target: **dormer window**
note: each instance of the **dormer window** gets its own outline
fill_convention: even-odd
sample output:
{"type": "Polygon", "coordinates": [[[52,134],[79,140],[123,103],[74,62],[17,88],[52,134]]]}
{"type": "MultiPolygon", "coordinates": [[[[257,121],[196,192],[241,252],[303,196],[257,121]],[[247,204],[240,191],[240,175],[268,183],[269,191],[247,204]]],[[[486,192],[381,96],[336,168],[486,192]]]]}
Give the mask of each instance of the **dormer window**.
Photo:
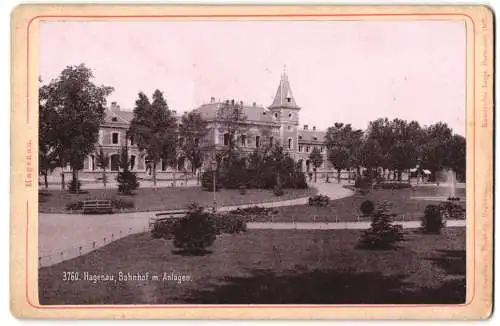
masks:
{"type": "Polygon", "coordinates": [[[292,119],[293,117],[292,113],[289,113],[288,117],[290,118],[288,119],[292,119]]]}
{"type": "Polygon", "coordinates": [[[274,113],[274,118],[277,119],[278,117],[278,113],[274,113]]]}
{"type": "Polygon", "coordinates": [[[288,103],[291,103],[291,99],[292,98],[288,97],[286,99],[288,103]]]}
{"type": "Polygon", "coordinates": [[[111,120],[114,122],[116,122],[118,119],[115,117],[114,116],[111,120]]]}
{"type": "Polygon", "coordinates": [[[319,139],[315,136],[314,139],[316,141],[319,139]]]}

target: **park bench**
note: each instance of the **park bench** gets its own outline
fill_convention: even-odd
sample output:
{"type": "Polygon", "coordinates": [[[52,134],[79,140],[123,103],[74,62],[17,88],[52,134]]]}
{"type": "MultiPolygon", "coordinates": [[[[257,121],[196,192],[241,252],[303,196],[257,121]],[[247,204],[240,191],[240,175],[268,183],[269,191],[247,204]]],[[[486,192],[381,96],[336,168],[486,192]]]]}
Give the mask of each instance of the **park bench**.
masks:
{"type": "Polygon", "coordinates": [[[82,207],[84,215],[85,214],[98,214],[113,213],[113,209],[112,202],[111,200],[102,200],[97,199],[93,200],[84,200],[82,203],[82,207]]]}
{"type": "Polygon", "coordinates": [[[157,223],[169,220],[176,220],[182,218],[186,216],[188,211],[186,210],[176,210],[172,211],[164,212],[160,213],[156,213],[153,217],[151,217],[149,221],[149,225],[150,229],[154,226],[155,223],[157,223]]]}

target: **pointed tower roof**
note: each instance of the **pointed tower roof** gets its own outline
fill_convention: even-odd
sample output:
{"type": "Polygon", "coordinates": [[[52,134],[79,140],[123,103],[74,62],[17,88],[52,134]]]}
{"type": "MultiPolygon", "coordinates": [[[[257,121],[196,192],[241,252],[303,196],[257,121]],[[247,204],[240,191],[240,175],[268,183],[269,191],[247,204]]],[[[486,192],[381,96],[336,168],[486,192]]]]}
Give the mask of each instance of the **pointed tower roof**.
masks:
{"type": "Polygon", "coordinates": [[[283,107],[300,109],[299,108],[296,103],[291,89],[286,71],[285,69],[281,76],[281,80],[273,102],[270,107],[271,108],[283,107]]]}

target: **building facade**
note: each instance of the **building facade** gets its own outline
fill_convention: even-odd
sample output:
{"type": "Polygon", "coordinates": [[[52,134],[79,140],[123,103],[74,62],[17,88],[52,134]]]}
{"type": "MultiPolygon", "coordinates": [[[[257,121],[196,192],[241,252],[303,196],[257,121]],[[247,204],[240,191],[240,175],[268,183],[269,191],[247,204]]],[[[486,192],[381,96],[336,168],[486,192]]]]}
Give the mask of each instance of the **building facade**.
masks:
{"type": "MultiPolygon", "coordinates": [[[[290,154],[293,159],[302,164],[303,171],[312,171],[313,168],[309,161],[309,154],[317,147],[323,155],[324,162],[318,171],[332,171],[326,156],[325,137],[325,131],[316,130],[314,126],[310,128],[306,125],[300,128],[300,114],[301,108],[296,102],[286,72],[283,72],[273,102],[267,108],[253,103],[249,105],[242,102],[228,101],[216,101],[214,97],[207,103],[195,109],[207,123],[209,131],[206,137],[202,141],[202,147],[207,150],[208,156],[207,162],[211,160],[210,152],[216,153],[213,149],[222,149],[229,143],[228,134],[224,129],[224,123],[220,116],[221,108],[228,104],[240,107],[244,118],[242,122],[243,125],[237,139],[239,148],[244,152],[250,152],[264,145],[279,142],[290,154]]],[[[122,110],[117,103],[113,102],[106,110],[106,116],[99,132],[99,142],[96,147],[96,152],[101,148],[109,157],[109,165],[107,170],[112,174],[118,172],[119,168],[118,162],[121,149],[127,142],[131,164],[131,170],[144,177],[151,174],[152,165],[145,153],[138,150],[132,140],[126,138],[126,134],[134,113],[130,110],[122,110]]],[[[179,160],[175,169],[160,161],[156,168],[160,176],[162,172],[169,173],[190,171],[189,161],[179,160]]],[[[102,172],[96,161],[96,154],[92,153],[85,159],[83,171],[80,172],[83,177],[88,173],[91,178],[94,173],[102,172]]],[[[177,119],[179,124],[181,120],[181,116],[173,110],[173,114],[177,119]]],[[[68,165],[66,172],[71,171],[68,165]]]]}

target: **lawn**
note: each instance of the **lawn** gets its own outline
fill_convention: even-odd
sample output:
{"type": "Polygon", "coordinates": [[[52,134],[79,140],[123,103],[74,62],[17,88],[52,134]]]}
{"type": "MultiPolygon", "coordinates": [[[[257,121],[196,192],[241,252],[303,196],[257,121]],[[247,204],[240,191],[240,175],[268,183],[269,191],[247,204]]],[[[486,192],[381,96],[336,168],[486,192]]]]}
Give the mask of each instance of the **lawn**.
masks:
{"type": "Polygon", "coordinates": [[[355,249],[361,230],[254,230],[238,235],[224,235],[216,240],[209,253],[202,256],[187,256],[177,253],[171,242],[161,239],[152,239],[149,233],[131,235],[83,256],[39,270],[39,296],[41,304],[177,304],[181,303],[204,304],[342,304],[464,303],[465,298],[465,228],[446,228],[441,235],[426,235],[412,231],[405,231],[405,241],[400,243],[398,250],[382,251],[370,251],[355,249]],[[79,272],[83,278],[83,272],[96,273],[106,273],[118,277],[119,272],[132,274],[149,272],[160,276],[160,280],[102,282],[76,281],[63,281],[64,272],[79,272]],[[174,274],[190,278],[183,281],[172,281],[174,274]],[[164,272],[167,280],[161,280],[164,272]]]}
{"type": "MultiPolygon", "coordinates": [[[[373,201],[375,205],[382,202],[387,201],[392,202],[392,212],[398,215],[395,219],[399,221],[402,220],[404,214],[404,220],[420,220],[427,205],[432,204],[437,205],[440,201],[413,199],[410,197],[429,196],[433,196],[437,193],[434,187],[419,187],[414,190],[408,189],[391,190],[379,189],[372,189],[368,194],[364,195],[356,194],[352,196],[339,199],[330,202],[328,206],[324,207],[304,205],[289,206],[276,208],[274,214],[268,217],[259,217],[253,220],[259,222],[272,220],[274,222],[333,222],[337,221],[346,222],[358,221],[356,214],[362,202],[369,200],[373,201]]],[[[464,189],[458,189],[459,196],[465,197],[464,189]]],[[[359,221],[369,221],[371,217],[365,217],[361,216],[359,221]]],[[[465,209],[465,202],[460,203],[465,209]]]]}
{"type": "MultiPolygon", "coordinates": [[[[160,188],[156,191],[151,188],[142,188],[137,190],[136,194],[132,196],[122,195],[118,195],[116,189],[91,189],[83,194],[72,194],[66,191],[58,190],[49,190],[42,192],[47,195],[40,196],[39,211],[47,213],[62,213],[69,212],[65,207],[71,203],[76,203],[81,200],[90,199],[121,199],[127,201],[134,201],[134,209],[124,209],[124,211],[147,211],[177,209],[184,209],[190,204],[194,202],[204,206],[211,206],[213,203],[213,192],[205,191],[199,187],[179,187],[177,188],[160,188]]],[[[216,193],[217,206],[221,206],[278,201],[306,197],[316,193],[316,189],[310,188],[308,189],[284,189],[284,195],[279,197],[274,195],[272,190],[258,189],[251,189],[247,190],[245,195],[240,194],[240,190],[226,189],[222,189],[216,193]]]]}

